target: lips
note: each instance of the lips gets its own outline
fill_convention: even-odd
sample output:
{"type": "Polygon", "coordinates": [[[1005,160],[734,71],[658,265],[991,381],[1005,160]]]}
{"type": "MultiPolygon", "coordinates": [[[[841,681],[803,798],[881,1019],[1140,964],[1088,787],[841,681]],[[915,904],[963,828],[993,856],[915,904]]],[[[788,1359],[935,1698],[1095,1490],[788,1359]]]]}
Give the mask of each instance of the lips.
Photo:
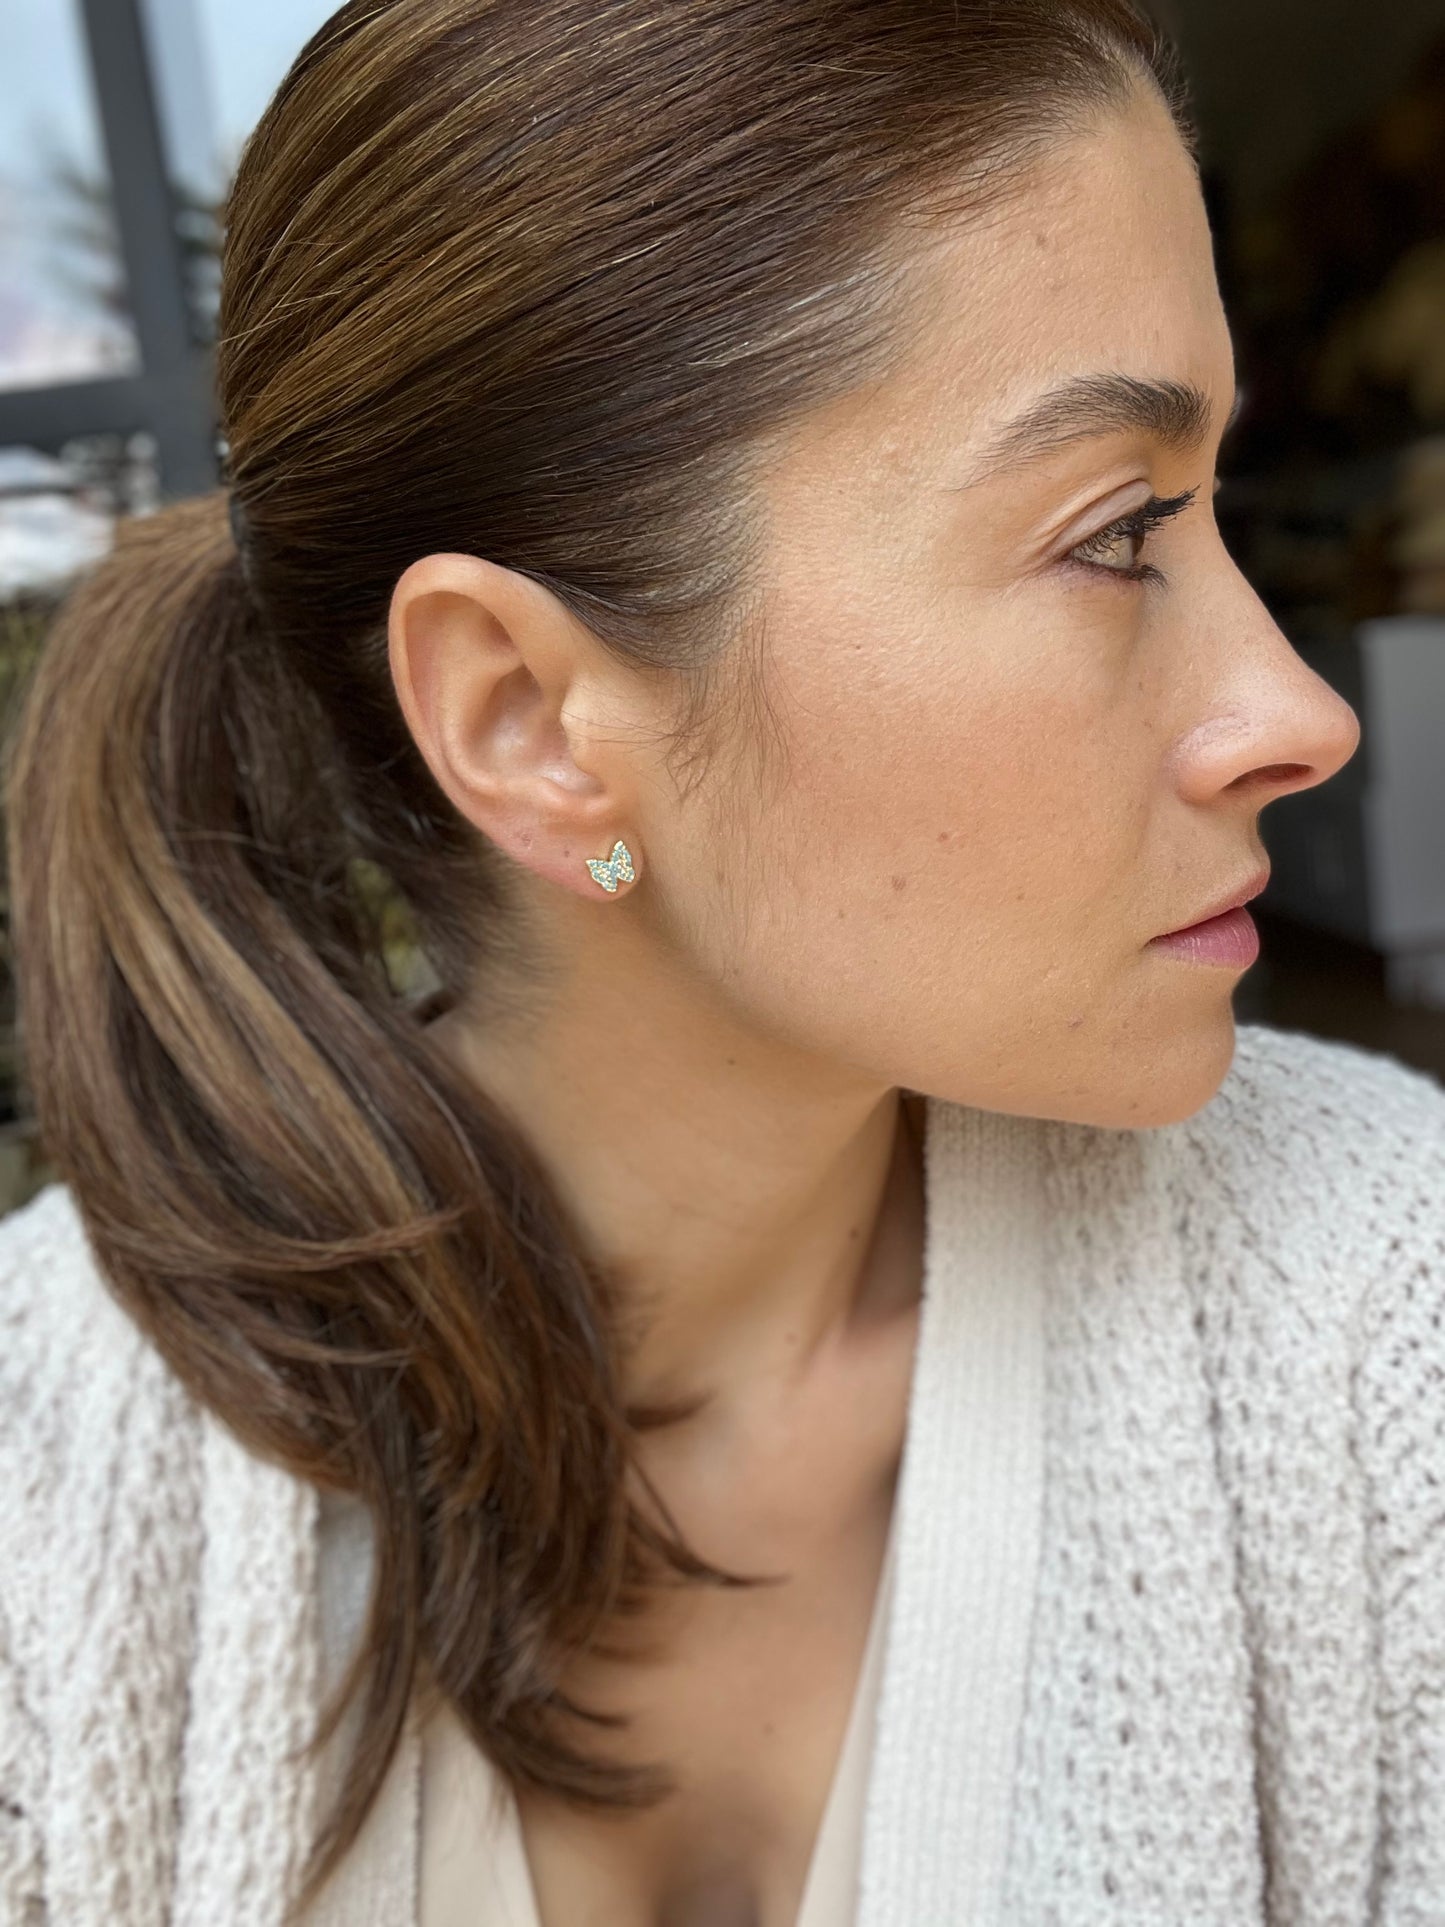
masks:
{"type": "MultiPolygon", "coordinates": [[[[1185,925],[1179,926],[1179,930],[1192,929],[1241,907],[1262,893],[1270,880],[1271,870],[1267,867],[1249,881],[1221,899],[1185,925]]],[[[1178,930],[1162,933],[1168,935],[1178,934],[1178,930]]]]}

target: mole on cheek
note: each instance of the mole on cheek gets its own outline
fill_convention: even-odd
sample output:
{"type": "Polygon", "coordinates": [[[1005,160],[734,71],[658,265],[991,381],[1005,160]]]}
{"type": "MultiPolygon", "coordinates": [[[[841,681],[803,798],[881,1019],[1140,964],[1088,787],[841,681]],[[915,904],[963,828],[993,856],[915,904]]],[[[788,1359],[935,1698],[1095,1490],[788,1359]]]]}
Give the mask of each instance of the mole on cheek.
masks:
{"type": "Polygon", "coordinates": [[[896,891],[901,891],[906,887],[907,879],[905,875],[892,875],[891,880],[892,888],[896,891]]]}

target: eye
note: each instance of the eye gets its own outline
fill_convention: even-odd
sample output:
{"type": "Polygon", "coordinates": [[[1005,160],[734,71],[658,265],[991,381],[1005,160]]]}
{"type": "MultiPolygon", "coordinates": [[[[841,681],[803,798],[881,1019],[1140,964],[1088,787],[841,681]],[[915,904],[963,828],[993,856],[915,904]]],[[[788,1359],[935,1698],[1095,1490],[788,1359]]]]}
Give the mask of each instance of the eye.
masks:
{"type": "Polygon", "coordinates": [[[1154,565],[1137,561],[1119,567],[1096,559],[1127,543],[1143,545],[1152,530],[1187,507],[1199,492],[1195,488],[1170,498],[1152,496],[1141,507],[1118,519],[1074,547],[1069,553],[1069,559],[1096,575],[1105,574],[1133,582],[1166,583],[1167,577],[1154,565]]]}

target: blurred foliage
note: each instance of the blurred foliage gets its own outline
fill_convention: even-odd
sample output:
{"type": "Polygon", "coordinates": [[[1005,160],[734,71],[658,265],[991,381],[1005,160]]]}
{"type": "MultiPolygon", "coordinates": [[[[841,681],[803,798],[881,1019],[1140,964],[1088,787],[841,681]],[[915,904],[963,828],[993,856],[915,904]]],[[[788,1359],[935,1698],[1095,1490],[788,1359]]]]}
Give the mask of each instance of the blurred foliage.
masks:
{"type": "Polygon", "coordinates": [[[0,603],[0,732],[7,740],[16,708],[39,656],[44,635],[57,601],[56,596],[32,594],[0,603]]]}
{"type": "Polygon", "coordinates": [[[377,957],[384,972],[386,985],[395,995],[409,1001],[433,991],[438,980],[422,945],[418,923],[411,905],[385,869],[369,859],[357,857],[350,861],[348,883],[357,913],[362,940],[368,953],[377,957]]]}

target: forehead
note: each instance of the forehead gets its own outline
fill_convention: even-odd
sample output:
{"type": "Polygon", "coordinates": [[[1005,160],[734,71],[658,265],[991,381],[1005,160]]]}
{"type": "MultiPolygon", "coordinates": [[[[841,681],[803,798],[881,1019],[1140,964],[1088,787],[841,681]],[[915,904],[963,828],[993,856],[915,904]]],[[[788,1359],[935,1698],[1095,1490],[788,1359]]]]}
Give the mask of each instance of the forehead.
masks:
{"type": "MultiPolygon", "coordinates": [[[[962,485],[1008,445],[1010,428],[1051,390],[1117,372],[1140,383],[1196,389],[1226,411],[1232,399],[1233,352],[1215,273],[1212,238],[1194,167],[1157,95],[1142,90],[1134,101],[1089,131],[1062,141],[1010,196],[982,218],[942,229],[922,244],[892,298],[899,305],[901,351],[885,379],[821,412],[814,428],[870,451],[870,458],[962,485]]],[[[1136,425],[1147,428],[1153,419],[1146,405],[1136,425]]],[[[1175,418],[1189,413],[1186,396],[1175,418]]]]}

